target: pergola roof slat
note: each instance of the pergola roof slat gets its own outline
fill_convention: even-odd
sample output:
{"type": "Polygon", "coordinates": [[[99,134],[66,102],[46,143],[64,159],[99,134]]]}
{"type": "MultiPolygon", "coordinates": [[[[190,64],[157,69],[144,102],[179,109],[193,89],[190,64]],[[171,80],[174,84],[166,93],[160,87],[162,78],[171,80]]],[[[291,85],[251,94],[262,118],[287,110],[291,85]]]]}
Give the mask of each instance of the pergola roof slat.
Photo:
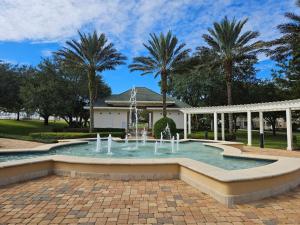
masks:
{"type": "Polygon", "coordinates": [[[184,113],[193,114],[208,114],[216,112],[219,113],[240,113],[249,111],[253,112],[257,112],[264,111],[262,112],[275,111],[284,111],[287,109],[296,110],[300,110],[300,99],[296,99],[292,100],[280,101],[273,102],[257,103],[251,104],[233,105],[219,106],[201,107],[197,107],[183,108],[180,110],[184,113]]]}

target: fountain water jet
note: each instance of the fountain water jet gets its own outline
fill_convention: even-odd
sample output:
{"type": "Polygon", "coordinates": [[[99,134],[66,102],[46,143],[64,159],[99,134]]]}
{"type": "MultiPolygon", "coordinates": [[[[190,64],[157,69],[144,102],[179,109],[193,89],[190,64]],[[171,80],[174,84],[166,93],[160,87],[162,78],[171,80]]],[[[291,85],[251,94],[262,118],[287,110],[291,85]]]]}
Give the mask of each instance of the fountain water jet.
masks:
{"type": "Polygon", "coordinates": [[[147,132],[145,128],[144,129],[142,133],[143,145],[145,145],[147,140],[147,132]]]}
{"type": "Polygon", "coordinates": [[[179,133],[176,133],[176,150],[179,151],[179,140],[180,138],[179,133]]]}
{"type": "Polygon", "coordinates": [[[160,136],[160,147],[162,145],[163,141],[163,135],[161,131],[160,136]]]}
{"type": "Polygon", "coordinates": [[[174,146],[174,135],[171,140],[171,145],[172,153],[174,153],[174,149],[175,151],[174,146]]]}
{"type": "Polygon", "coordinates": [[[128,135],[126,133],[125,138],[125,144],[128,145],[128,135]]]}
{"type": "Polygon", "coordinates": [[[96,152],[100,152],[101,150],[101,139],[99,133],[97,133],[97,137],[96,148],[96,152]]]}
{"type": "Polygon", "coordinates": [[[135,130],[135,135],[136,141],[138,138],[138,115],[137,102],[136,98],[137,92],[134,86],[131,91],[130,102],[130,107],[129,124],[129,128],[133,130],[134,128],[135,130]],[[134,122],[133,119],[133,112],[134,114],[134,122]]]}
{"type": "Polygon", "coordinates": [[[111,134],[109,134],[108,138],[107,149],[107,153],[108,155],[112,155],[111,149],[112,139],[111,134]]]}
{"type": "Polygon", "coordinates": [[[163,136],[166,138],[164,139],[171,140],[171,133],[168,122],[167,125],[164,130],[163,132],[163,136]]]}
{"type": "Polygon", "coordinates": [[[157,140],[155,143],[155,146],[154,153],[157,154],[158,144],[157,140]]]}

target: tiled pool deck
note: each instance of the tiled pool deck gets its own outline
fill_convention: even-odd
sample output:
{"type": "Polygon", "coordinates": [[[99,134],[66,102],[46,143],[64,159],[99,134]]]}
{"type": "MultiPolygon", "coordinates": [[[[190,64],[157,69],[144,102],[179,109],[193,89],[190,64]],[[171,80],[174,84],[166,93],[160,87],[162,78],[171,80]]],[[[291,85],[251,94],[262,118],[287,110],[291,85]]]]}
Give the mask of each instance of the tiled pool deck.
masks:
{"type": "Polygon", "coordinates": [[[207,195],[179,180],[141,181],[116,181],[53,176],[43,178],[0,188],[0,224],[125,224],[217,224],[221,225],[231,224],[235,225],[244,224],[264,224],[268,225],[283,224],[300,224],[300,187],[285,194],[248,204],[237,205],[230,209],[207,195]]]}

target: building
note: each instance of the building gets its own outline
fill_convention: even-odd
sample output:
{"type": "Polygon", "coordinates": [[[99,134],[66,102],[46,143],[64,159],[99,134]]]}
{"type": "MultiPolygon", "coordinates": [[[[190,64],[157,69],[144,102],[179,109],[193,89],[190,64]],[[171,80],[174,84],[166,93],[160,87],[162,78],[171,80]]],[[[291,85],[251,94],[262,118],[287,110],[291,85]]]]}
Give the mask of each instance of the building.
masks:
{"type": "MultiPolygon", "coordinates": [[[[236,124],[237,128],[242,129],[247,129],[247,117],[245,116],[238,116],[236,120],[236,124]]],[[[286,127],[286,122],[284,118],[278,118],[276,121],[275,127],[278,128],[285,129],[286,127]]],[[[254,129],[258,129],[259,127],[259,118],[253,118],[252,121],[252,126],[254,129]]],[[[263,121],[264,129],[267,130],[271,130],[272,128],[271,124],[265,120],[263,121]]]]}
{"type": "MultiPolygon", "coordinates": [[[[94,128],[123,128],[127,129],[129,124],[130,106],[131,89],[119,94],[115,94],[103,99],[96,101],[94,107],[94,128]]],[[[151,90],[145,87],[136,87],[136,93],[137,91],[136,98],[137,106],[140,112],[144,110],[148,113],[147,124],[148,128],[152,128],[156,121],[162,118],[162,95],[151,90]]],[[[177,129],[183,129],[183,114],[179,109],[186,107],[190,107],[189,105],[183,102],[171,97],[167,97],[167,116],[173,119],[176,124],[177,129]]]]}

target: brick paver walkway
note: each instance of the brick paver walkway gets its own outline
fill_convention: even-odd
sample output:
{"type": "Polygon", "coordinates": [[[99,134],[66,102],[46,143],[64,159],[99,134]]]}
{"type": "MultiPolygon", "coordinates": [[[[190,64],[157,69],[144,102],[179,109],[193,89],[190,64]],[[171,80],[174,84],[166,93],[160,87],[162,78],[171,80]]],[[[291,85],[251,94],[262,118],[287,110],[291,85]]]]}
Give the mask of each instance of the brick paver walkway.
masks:
{"type": "Polygon", "coordinates": [[[210,197],[179,180],[147,181],[128,181],[130,182],[61,177],[57,176],[51,176],[40,179],[0,188],[0,224],[100,224],[211,224],[227,225],[232,224],[236,225],[243,224],[264,224],[268,225],[281,224],[300,224],[300,188],[283,195],[249,204],[239,205],[232,209],[227,208],[210,197]]]}

